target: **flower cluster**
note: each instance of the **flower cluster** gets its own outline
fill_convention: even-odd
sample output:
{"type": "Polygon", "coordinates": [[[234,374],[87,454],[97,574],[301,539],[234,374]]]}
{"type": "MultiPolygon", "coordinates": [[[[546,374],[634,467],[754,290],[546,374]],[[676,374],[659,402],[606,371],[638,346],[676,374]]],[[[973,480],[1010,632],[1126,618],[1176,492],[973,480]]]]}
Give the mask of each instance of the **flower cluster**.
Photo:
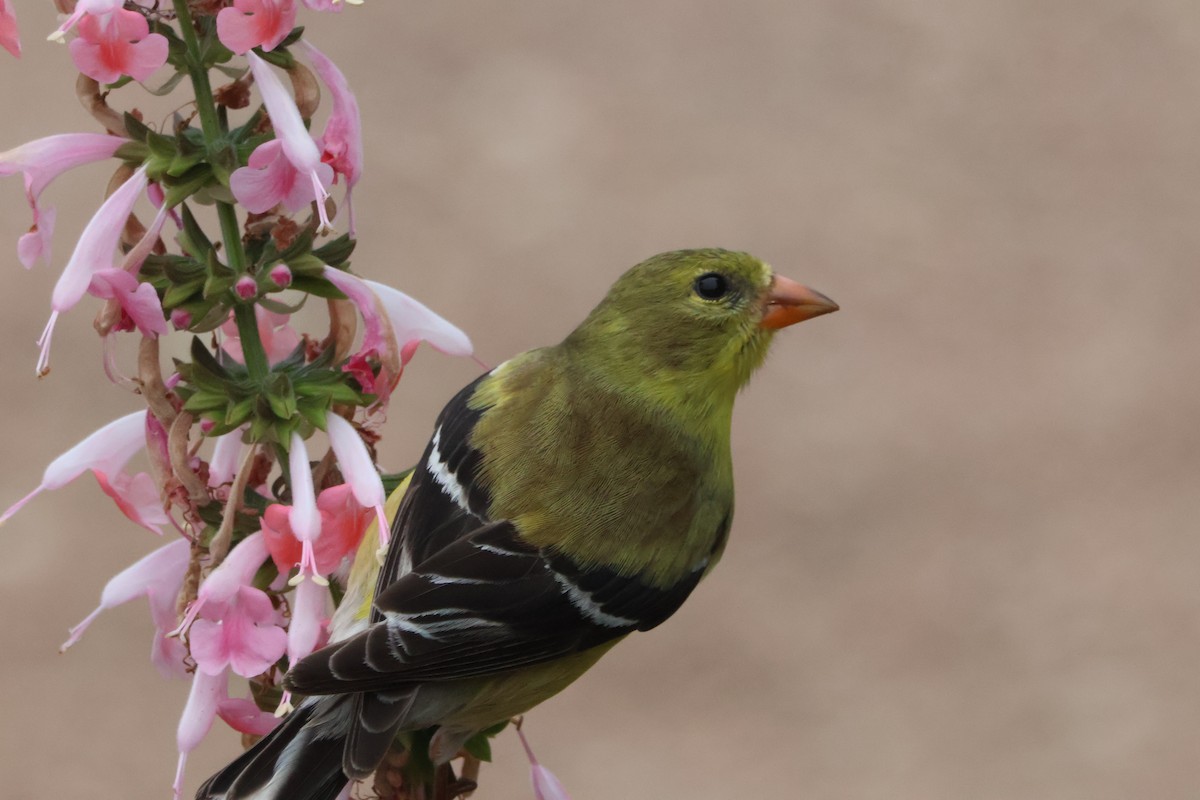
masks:
{"type": "MultiPolygon", "coordinates": [[[[61,318],[89,295],[104,301],[96,318],[107,373],[116,385],[132,389],[146,406],[100,428],[49,464],[38,487],[0,515],[2,524],[32,499],[90,472],[126,518],[166,541],[107,582],[96,609],[71,630],[63,650],[75,644],[104,610],[145,596],[155,629],[151,660],[164,675],[188,678],[192,686],[179,723],[175,795],[181,794],[186,759],[218,718],[247,736],[264,736],[291,707],[278,686],[288,667],[324,643],[356,553],[373,558],[388,545],[387,479],[376,466],[372,450],[392,392],[421,341],[450,356],[471,356],[467,335],[415,299],[350,271],[355,231],[350,194],[364,172],[358,105],[341,70],[302,36],[294,0],[58,0],[63,22],[48,38],[68,44],[87,106],[105,131],[53,134],[0,153],[0,175],[22,175],[33,222],[16,246],[22,265],[52,264],[56,214],[42,195],[59,176],[82,164],[108,161],[115,167],[107,196],[78,236],[53,290],[35,368],[40,377],[50,373],[52,335],[61,318]],[[120,114],[108,104],[115,91],[132,84],[162,95],[189,85],[192,91],[168,128],[154,129],[135,108],[120,114]],[[329,332],[316,336],[293,329],[290,315],[310,300],[327,304],[329,332]],[[163,367],[158,340],[172,332],[191,336],[190,356],[163,367]],[[118,365],[117,341],[126,335],[137,340],[137,370],[126,376],[118,365]],[[311,133],[318,78],[332,103],[320,134],[311,133]],[[206,231],[200,207],[215,209],[219,235],[206,231]],[[214,91],[209,81],[214,71],[230,79],[214,91]],[[149,466],[145,472],[129,467],[140,454],[149,466]],[[327,443],[327,452],[311,454],[316,441],[327,443]],[[233,678],[244,679],[249,689],[234,690],[233,678]]],[[[21,47],[11,1],[0,0],[0,45],[18,57],[21,47]]],[[[566,797],[550,774],[533,761],[538,796],[566,797]]],[[[340,12],[350,0],[302,0],[311,12],[340,12]]]]}

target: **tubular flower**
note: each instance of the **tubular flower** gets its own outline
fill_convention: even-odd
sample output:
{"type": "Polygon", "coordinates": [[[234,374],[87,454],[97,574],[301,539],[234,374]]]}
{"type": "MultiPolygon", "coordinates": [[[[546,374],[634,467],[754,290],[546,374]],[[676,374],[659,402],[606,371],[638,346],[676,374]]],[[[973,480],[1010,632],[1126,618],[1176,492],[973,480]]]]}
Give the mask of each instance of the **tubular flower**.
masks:
{"type": "Polygon", "coordinates": [[[278,138],[258,147],[251,155],[248,166],[234,171],[230,178],[230,188],[238,202],[254,213],[263,213],[281,202],[291,211],[296,211],[305,203],[316,202],[322,230],[332,229],[324,202],[329,196],[327,190],[333,179],[333,168],[321,161],[321,152],[306,128],[293,98],[268,65],[251,51],[245,53],[278,138]]]}
{"type": "Polygon", "coordinates": [[[109,14],[124,7],[124,0],[77,0],[72,13],[65,18],[58,28],[47,37],[48,41],[64,42],[67,33],[81,21],[85,15],[94,15],[99,16],[109,14]]]}
{"type": "Polygon", "coordinates": [[[142,82],[166,62],[169,46],[166,37],[157,33],[150,33],[147,19],[140,13],[119,8],[105,13],[86,13],[77,22],[79,37],[71,42],[69,47],[72,58],[79,71],[101,83],[113,83],[125,75],[142,82]]]}
{"type": "MultiPolygon", "coordinates": [[[[290,355],[301,342],[300,335],[291,326],[287,315],[269,311],[260,305],[256,305],[255,310],[258,332],[269,362],[275,364],[290,355]]],[[[239,362],[243,362],[244,358],[240,338],[235,321],[232,316],[220,328],[225,337],[221,343],[221,350],[239,362]]]]}
{"type": "Polygon", "coordinates": [[[386,405],[390,393],[399,379],[401,368],[399,347],[389,317],[380,300],[363,279],[326,265],[322,273],[323,277],[349,298],[357,309],[364,323],[364,333],[360,348],[349,360],[344,370],[352,373],[365,392],[376,395],[379,405],[386,405]],[[380,365],[378,377],[370,366],[371,360],[377,360],[380,365]]]}
{"type": "Polygon", "coordinates": [[[50,239],[55,219],[54,208],[40,207],[38,201],[42,192],[54,179],[71,168],[112,157],[127,140],[121,137],[94,133],[56,134],[37,139],[0,154],[0,176],[23,173],[27,200],[34,213],[34,219],[30,232],[22,236],[18,244],[18,254],[23,265],[28,268],[40,258],[48,262],[50,254],[50,239]]]}
{"type": "Polygon", "coordinates": [[[76,643],[100,613],[143,596],[148,599],[156,631],[152,659],[161,672],[168,677],[180,674],[186,652],[179,639],[165,636],[176,624],[176,599],[188,568],[190,557],[190,543],[185,539],[178,539],[147,555],[112,578],[103,589],[99,606],[82,621],[71,629],[69,638],[59,649],[64,652],[76,643]]]}
{"type": "MultiPolygon", "coordinates": [[[[371,511],[359,504],[348,483],[323,489],[316,501],[321,520],[322,534],[312,546],[317,572],[323,575],[335,574],[343,576],[348,569],[351,559],[371,519],[371,511]]],[[[272,504],[264,511],[261,528],[267,548],[280,573],[285,574],[302,561],[302,542],[294,533],[290,518],[290,507],[280,504],[272,504]]]]}
{"type": "Polygon", "coordinates": [[[42,348],[36,368],[39,376],[47,373],[51,339],[58,315],[74,307],[87,291],[96,272],[113,267],[113,257],[126,221],[141,193],[147,186],[146,169],[144,165],[107,199],[86,226],[67,265],[56,284],[51,297],[52,314],[38,343],[42,348]]]}
{"type": "Polygon", "coordinates": [[[222,9],[217,15],[217,32],[219,40],[237,55],[242,55],[256,47],[260,47],[265,51],[271,51],[290,33],[295,24],[296,12],[293,0],[235,0],[232,8],[222,9]]]}
{"type": "Polygon", "coordinates": [[[301,543],[300,573],[290,581],[294,585],[308,576],[320,583],[327,583],[317,566],[313,546],[322,533],[322,522],[316,499],[308,453],[303,440],[298,433],[292,432],[289,450],[289,468],[293,503],[287,515],[293,534],[301,543]]]}
{"type": "Polygon", "coordinates": [[[181,800],[183,780],[188,755],[199,745],[211,728],[222,702],[227,699],[228,671],[224,670],[216,675],[211,675],[203,670],[195,669],[191,690],[177,729],[177,746],[179,753],[176,775],[173,785],[174,800],[181,800]]]}
{"type": "Polygon", "coordinates": [[[131,458],[146,445],[146,411],[142,410],[115,420],[91,434],[54,460],[46,467],[41,484],[25,497],[18,501],[0,516],[0,525],[41,492],[61,488],[89,470],[108,479],[120,473],[131,458]]]}
{"type": "Polygon", "coordinates": [[[408,363],[421,341],[427,342],[438,351],[454,356],[470,356],[474,353],[472,343],[465,333],[421,303],[396,289],[374,281],[364,280],[365,284],[375,293],[387,311],[401,356],[402,365],[408,363]]]}
{"type": "Polygon", "coordinates": [[[352,198],[352,189],[361,177],[363,166],[362,126],[358,103],[344,75],[330,59],[308,42],[301,42],[311,59],[317,73],[329,89],[332,97],[332,109],[320,140],[323,152],[321,160],[331,165],[335,173],[345,177],[347,186],[346,199],[348,210],[350,234],[354,236],[355,228],[352,198]]]}
{"type": "Polygon", "coordinates": [[[196,598],[189,606],[183,620],[173,632],[178,635],[188,630],[202,610],[210,603],[220,608],[231,602],[240,588],[248,588],[258,570],[269,556],[262,533],[254,533],[244,539],[231,550],[223,562],[213,570],[199,587],[196,598]]]}
{"type": "Polygon", "coordinates": [[[371,456],[361,437],[352,425],[338,414],[329,414],[326,419],[328,436],[342,473],[359,504],[374,509],[379,528],[380,548],[387,547],[389,526],[384,510],[386,494],[382,481],[371,456]]]}
{"type": "Polygon", "coordinates": [[[563,785],[552,772],[540,764],[534,754],[519,723],[517,724],[517,732],[531,766],[531,780],[537,800],[571,800],[563,785]]]}

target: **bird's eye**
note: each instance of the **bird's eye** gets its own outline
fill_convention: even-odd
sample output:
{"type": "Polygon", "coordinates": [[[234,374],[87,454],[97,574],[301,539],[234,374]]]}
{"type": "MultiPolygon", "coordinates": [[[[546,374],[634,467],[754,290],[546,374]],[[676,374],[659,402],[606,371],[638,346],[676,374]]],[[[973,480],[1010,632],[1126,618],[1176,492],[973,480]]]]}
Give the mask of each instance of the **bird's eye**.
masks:
{"type": "Polygon", "coordinates": [[[729,280],[722,274],[711,272],[700,276],[694,283],[694,290],[697,295],[706,300],[716,300],[725,296],[730,290],[729,280]]]}

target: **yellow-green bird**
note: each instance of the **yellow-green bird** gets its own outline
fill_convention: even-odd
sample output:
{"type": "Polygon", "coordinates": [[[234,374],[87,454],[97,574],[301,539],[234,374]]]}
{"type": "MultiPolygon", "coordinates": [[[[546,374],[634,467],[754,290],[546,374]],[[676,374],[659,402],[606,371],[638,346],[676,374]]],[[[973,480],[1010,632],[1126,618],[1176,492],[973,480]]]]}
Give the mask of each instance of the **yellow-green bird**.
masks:
{"type": "Polygon", "coordinates": [[[734,496],[729,432],[735,395],[763,360],[776,329],[838,309],[829,298],[782,276],[751,255],[714,248],[661,253],[628,270],[587,318],[562,343],[517,355],[466,386],[445,406],[394,515],[390,548],[380,569],[368,536],[334,621],[333,643],[295,664],[285,678],[285,687],[307,697],[275,731],[204,784],[197,797],[237,800],[333,800],[349,781],[371,775],[399,733],[436,727],[429,754],[436,764],[451,760],[471,734],[526,711],[569,685],[626,635],[654,628],[673,614],[720,557],[730,528],[734,496]]]}

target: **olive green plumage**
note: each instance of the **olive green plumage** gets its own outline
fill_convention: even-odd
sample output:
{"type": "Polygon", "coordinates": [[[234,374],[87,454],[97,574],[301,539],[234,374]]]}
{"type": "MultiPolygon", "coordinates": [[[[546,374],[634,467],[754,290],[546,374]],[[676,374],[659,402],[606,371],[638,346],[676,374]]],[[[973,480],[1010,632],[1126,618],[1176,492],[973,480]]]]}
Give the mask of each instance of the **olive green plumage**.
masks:
{"type": "Polygon", "coordinates": [[[770,268],[748,254],[713,249],[662,253],[629,270],[576,330],[559,344],[518,355],[472,383],[447,405],[396,509],[386,562],[377,569],[372,545],[362,546],[329,646],[294,665],[285,684],[299,694],[312,695],[278,731],[209,782],[199,797],[331,799],[347,778],[368,776],[398,733],[437,725],[430,751],[436,761],[447,761],[471,733],[528,709],[565,687],[629,632],[654,628],[674,612],[721,555],[732,519],[733,493],[730,430],[734,397],[764,359],[775,328],[836,308],[828,299],[774,275],[770,268]],[[826,304],[821,311],[795,311],[813,297],[826,304]]]}

